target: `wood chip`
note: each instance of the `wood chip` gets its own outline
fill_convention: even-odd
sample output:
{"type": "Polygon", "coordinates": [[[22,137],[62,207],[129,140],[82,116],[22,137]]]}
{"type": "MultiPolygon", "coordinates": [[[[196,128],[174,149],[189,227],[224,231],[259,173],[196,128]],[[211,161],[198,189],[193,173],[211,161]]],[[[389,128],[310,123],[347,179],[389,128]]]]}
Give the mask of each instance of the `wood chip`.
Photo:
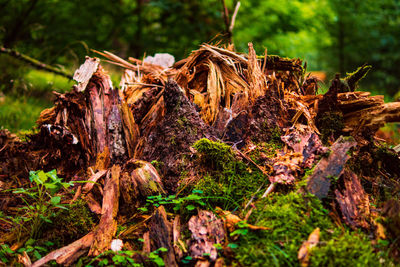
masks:
{"type": "Polygon", "coordinates": [[[74,74],[73,79],[78,82],[78,86],[77,84],[76,89],[79,93],[85,90],[88,84],[90,79],[91,79],[93,74],[97,71],[100,61],[98,58],[94,58],[86,57],[86,59],[85,63],[81,65],[79,69],[76,70],[74,74]]]}
{"type": "Polygon", "coordinates": [[[309,265],[309,261],[310,253],[311,249],[317,245],[319,241],[320,233],[320,229],[318,228],[316,228],[309,236],[307,241],[304,241],[298,252],[298,258],[302,267],[306,267],[309,265]]]}

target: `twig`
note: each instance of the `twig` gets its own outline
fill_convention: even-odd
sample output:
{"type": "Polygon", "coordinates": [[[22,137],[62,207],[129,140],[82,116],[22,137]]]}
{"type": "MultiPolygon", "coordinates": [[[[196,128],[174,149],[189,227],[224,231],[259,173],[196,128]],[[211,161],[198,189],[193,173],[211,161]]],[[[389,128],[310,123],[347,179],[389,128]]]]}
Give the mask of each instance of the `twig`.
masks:
{"type": "Polygon", "coordinates": [[[0,53],[6,54],[13,57],[17,59],[25,62],[38,69],[44,70],[67,78],[71,80],[74,79],[72,75],[62,70],[61,70],[37,60],[19,52],[8,48],[2,47],[0,47],[0,53]]]}
{"type": "Polygon", "coordinates": [[[126,82],[123,84],[130,85],[138,85],[149,86],[153,87],[164,88],[164,86],[159,85],[155,84],[151,84],[136,82],[126,82]]]}
{"type": "Polygon", "coordinates": [[[271,183],[265,192],[262,196],[261,198],[264,198],[269,194],[275,189],[276,183],[271,183]]]}
{"type": "Polygon", "coordinates": [[[232,34],[233,30],[237,14],[241,4],[239,0],[236,4],[234,12],[232,16],[231,21],[229,28],[229,31],[232,36],[232,34]]]}
{"type": "Polygon", "coordinates": [[[227,33],[229,34],[229,14],[228,9],[226,5],[225,0],[221,0],[221,1],[223,8],[223,15],[226,28],[227,33]]]}
{"type": "Polygon", "coordinates": [[[252,196],[251,198],[245,206],[244,210],[245,209],[246,210],[254,200],[256,195],[261,189],[264,185],[264,183],[263,183],[252,196]]]}
{"type": "MultiPolygon", "coordinates": [[[[234,147],[231,148],[234,149],[241,157],[245,159],[251,163],[263,173],[264,175],[269,176],[269,174],[259,165],[251,159],[251,158],[244,154],[238,149],[234,147]]],[[[269,165],[268,166],[271,168],[269,165]]]]}
{"type": "MultiPolygon", "coordinates": [[[[275,188],[276,183],[271,183],[267,189],[264,193],[261,198],[264,198],[274,190],[275,188]]],[[[248,220],[248,219],[252,213],[255,208],[255,207],[253,204],[250,210],[249,210],[245,216],[244,220],[248,220]]]]}

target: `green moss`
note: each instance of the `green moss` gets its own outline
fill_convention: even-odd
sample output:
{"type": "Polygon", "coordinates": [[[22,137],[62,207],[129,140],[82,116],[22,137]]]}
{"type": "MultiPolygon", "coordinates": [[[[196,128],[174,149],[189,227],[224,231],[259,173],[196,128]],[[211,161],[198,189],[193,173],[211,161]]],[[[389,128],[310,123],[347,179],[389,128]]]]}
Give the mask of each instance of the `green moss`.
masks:
{"type": "Polygon", "coordinates": [[[213,177],[209,175],[205,175],[197,184],[195,188],[198,190],[201,190],[206,193],[207,196],[218,196],[222,197],[227,190],[227,189],[225,185],[226,184],[220,183],[213,177]]]}
{"type": "Polygon", "coordinates": [[[340,112],[327,112],[322,115],[322,117],[318,119],[318,127],[321,133],[322,137],[322,142],[326,144],[329,140],[331,136],[333,136],[335,140],[341,134],[342,130],[344,127],[343,118],[343,114],[340,112]]]}
{"type": "Polygon", "coordinates": [[[265,157],[271,159],[275,158],[277,156],[277,152],[282,149],[282,143],[277,143],[272,141],[268,143],[264,142],[259,144],[257,144],[255,149],[249,153],[249,155],[254,162],[261,164],[265,158],[265,157]]]}
{"type": "Polygon", "coordinates": [[[397,159],[398,156],[396,154],[394,150],[391,150],[386,144],[377,147],[374,154],[373,155],[374,159],[377,160],[382,159],[386,159],[386,158],[394,160],[397,159]]]}
{"type": "Polygon", "coordinates": [[[69,206],[68,210],[63,210],[59,212],[51,225],[49,226],[51,229],[50,235],[54,235],[53,238],[58,240],[61,244],[59,245],[65,245],[76,240],[80,238],[91,231],[95,224],[93,217],[91,212],[87,206],[85,200],[79,199],[73,203],[69,206]]]}
{"type": "Polygon", "coordinates": [[[307,239],[309,234],[318,226],[321,230],[321,238],[325,240],[331,235],[327,230],[333,230],[334,226],[328,215],[328,211],[324,209],[319,200],[313,196],[305,197],[299,194],[292,192],[286,195],[274,194],[256,204],[256,208],[249,219],[249,223],[269,227],[272,229],[267,231],[250,232],[239,239],[239,247],[235,249],[236,255],[236,259],[244,266],[298,266],[297,254],[302,242],[307,239]]]}
{"type": "Polygon", "coordinates": [[[251,198],[257,190],[267,179],[259,170],[253,169],[235,158],[230,146],[220,142],[214,142],[207,139],[201,139],[194,144],[194,148],[198,151],[201,164],[205,171],[203,178],[195,185],[195,189],[203,191],[209,205],[214,206],[219,206],[224,209],[233,209],[239,207],[241,203],[251,198]]]}
{"type": "Polygon", "coordinates": [[[267,123],[266,121],[264,128],[265,128],[264,131],[268,132],[269,137],[268,138],[269,142],[256,142],[256,140],[253,140],[256,146],[256,148],[249,153],[250,158],[254,161],[259,164],[263,164],[266,158],[267,158],[271,159],[276,157],[277,156],[277,152],[283,148],[284,144],[281,139],[282,134],[279,128],[279,127],[272,128],[268,128],[267,123]]]}
{"type": "MultiPolygon", "coordinates": [[[[238,241],[238,247],[234,249],[235,257],[242,266],[300,266],[297,256],[298,252],[303,242],[308,239],[309,234],[316,228],[320,227],[320,244],[312,250],[311,258],[311,266],[380,266],[380,257],[374,253],[372,245],[365,234],[345,231],[344,233],[334,225],[329,216],[328,212],[317,198],[311,195],[303,196],[297,193],[292,192],[285,195],[275,193],[257,203],[256,208],[249,219],[249,223],[272,228],[267,231],[249,231],[246,235],[242,235],[238,241]]],[[[383,259],[389,262],[387,256],[382,255],[383,259]]]]}
{"type": "Polygon", "coordinates": [[[28,130],[21,130],[16,133],[16,134],[22,141],[26,141],[28,140],[30,135],[33,135],[38,133],[40,131],[35,127],[28,130]]]}
{"type": "Polygon", "coordinates": [[[234,160],[234,155],[232,151],[230,146],[218,141],[219,142],[215,142],[205,138],[202,138],[196,142],[193,146],[199,153],[202,161],[206,166],[210,166],[212,170],[213,169],[217,169],[221,170],[232,163],[234,160]]]}
{"type": "Polygon", "coordinates": [[[183,116],[181,117],[177,120],[177,122],[180,128],[183,128],[189,124],[189,122],[187,118],[183,116]]]}
{"type": "Polygon", "coordinates": [[[306,188],[308,181],[309,177],[314,173],[315,167],[317,165],[315,165],[310,169],[305,169],[304,175],[302,179],[298,180],[296,183],[296,191],[299,190],[306,190],[306,188]]]}
{"type": "Polygon", "coordinates": [[[351,73],[347,73],[347,76],[343,81],[347,86],[350,91],[355,91],[355,90],[357,87],[359,81],[365,77],[372,67],[371,65],[366,65],[366,64],[356,69],[355,71],[351,73]]]}
{"type": "Polygon", "coordinates": [[[341,143],[352,142],[356,141],[355,140],[353,136],[342,136],[342,138],[340,142],[341,143]]]}
{"type": "Polygon", "coordinates": [[[164,167],[164,163],[156,160],[152,160],[154,161],[151,161],[151,163],[158,172],[160,173],[162,168],[164,167]]]}
{"type": "Polygon", "coordinates": [[[281,140],[282,133],[279,127],[276,127],[271,130],[271,142],[275,144],[276,145],[281,145],[283,144],[281,140]]]}
{"type": "Polygon", "coordinates": [[[171,146],[172,145],[176,145],[176,137],[174,136],[172,136],[169,141],[170,141],[171,146]]]}
{"type": "Polygon", "coordinates": [[[347,232],[340,237],[334,238],[315,248],[311,252],[311,257],[310,255],[311,262],[310,266],[377,266],[381,266],[378,256],[373,252],[373,248],[368,238],[364,234],[350,233],[347,232]]]}

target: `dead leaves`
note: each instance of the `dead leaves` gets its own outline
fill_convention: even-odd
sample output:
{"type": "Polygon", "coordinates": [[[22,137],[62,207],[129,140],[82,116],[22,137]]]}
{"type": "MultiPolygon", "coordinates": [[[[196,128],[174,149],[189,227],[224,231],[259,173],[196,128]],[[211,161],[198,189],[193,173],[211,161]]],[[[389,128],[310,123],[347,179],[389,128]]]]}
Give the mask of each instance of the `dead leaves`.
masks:
{"type": "Polygon", "coordinates": [[[241,219],[236,215],[235,215],[228,211],[222,210],[221,208],[217,207],[215,211],[221,218],[224,222],[226,229],[227,227],[228,232],[232,233],[237,228],[237,224],[243,222],[244,222],[246,226],[245,227],[252,230],[270,230],[270,228],[262,226],[257,226],[245,223],[245,221],[241,219]]]}
{"type": "Polygon", "coordinates": [[[197,216],[193,216],[188,223],[188,227],[192,234],[192,240],[189,247],[190,253],[193,258],[199,259],[204,257],[204,254],[209,255],[210,261],[215,261],[217,258],[217,249],[214,244],[220,244],[224,242],[225,237],[225,233],[222,220],[217,218],[211,211],[200,210],[197,216]]]}

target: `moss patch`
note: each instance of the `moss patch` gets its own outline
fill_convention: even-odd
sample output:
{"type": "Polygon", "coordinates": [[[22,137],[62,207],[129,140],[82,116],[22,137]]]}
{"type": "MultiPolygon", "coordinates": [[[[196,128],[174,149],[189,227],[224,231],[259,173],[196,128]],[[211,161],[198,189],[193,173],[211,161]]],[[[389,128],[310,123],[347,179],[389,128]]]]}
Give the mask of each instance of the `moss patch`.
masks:
{"type": "Polygon", "coordinates": [[[215,142],[205,138],[202,138],[196,142],[193,146],[199,153],[203,164],[210,166],[210,169],[215,169],[222,170],[230,166],[234,160],[234,156],[230,146],[225,144],[221,142],[215,142]]]}
{"type": "Polygon", "coordinates": [[[63,210],[59,212],[51,225],[49,225],[50,229],[47,234],[51,236],[54,243],[59,243],[55,245],[61,246],[66,245],[80,238],[91,231],[95,224],[94,219],[91,212],[87,206],[85,200],[80,199],[75,202],[71,204],[67,210],[63,210]]]}
{"type": "Polygon", "coordinates": [[[344,127],[343,118],[343,114],[340,112],[326,112],[319,118],[317,124],[322,136],[322,141],[325,145],[329,141],[332,136],[334,140],[339,136],[342,131],[344,127]]]}
{"type": "Polygon", "coordinates": [[[364,234],[350,233],[347,232],[341,236],[328,241],[323,245],[318,246],[312,250],[310,256],[311,262],[310,266],[377,266],[381,266],[378,255],[373,252],[373,248],[369,240],[365,236],[364,234]]]}
{"type": "Polygon", "coordinates": [[[270,227],[271,231],[266,231],[250,232],[246,235],[242,236],[239,241],[239,246],[236,250],[236,258],[243,266],[298,266],[297,254],[302,242],[307,239],[309,234],[318,226],[321,230],[321,234],[324,239],[330,235],[326,230],[333,230],[334,227],[328,215],[328,211],[324,209],[322,205],[318,199],[312,196],[304,198],[302,195],[291,192],[286,195],[276,194],[272,194],[267,198],[257,203],[256,208],[249,219],[249,223],[263,226],[270,227]]]}
{"type": "Polygon", "coordinates": [[[199,157],[204,170],[203,178],[195,185],[195,189],[203,191],[205,196],[207,196],[207,202],[212,206],[219,206],[224,209],[232,209],[237,208],[245,201],[251,198],[261,185],[263,185],[268,179],[260,171],[248,166],[235,158],[230,146],[220,142],[214,142],[207,139],[201,139],[194,144],[194,148],[198,151],[199,157]]]}

